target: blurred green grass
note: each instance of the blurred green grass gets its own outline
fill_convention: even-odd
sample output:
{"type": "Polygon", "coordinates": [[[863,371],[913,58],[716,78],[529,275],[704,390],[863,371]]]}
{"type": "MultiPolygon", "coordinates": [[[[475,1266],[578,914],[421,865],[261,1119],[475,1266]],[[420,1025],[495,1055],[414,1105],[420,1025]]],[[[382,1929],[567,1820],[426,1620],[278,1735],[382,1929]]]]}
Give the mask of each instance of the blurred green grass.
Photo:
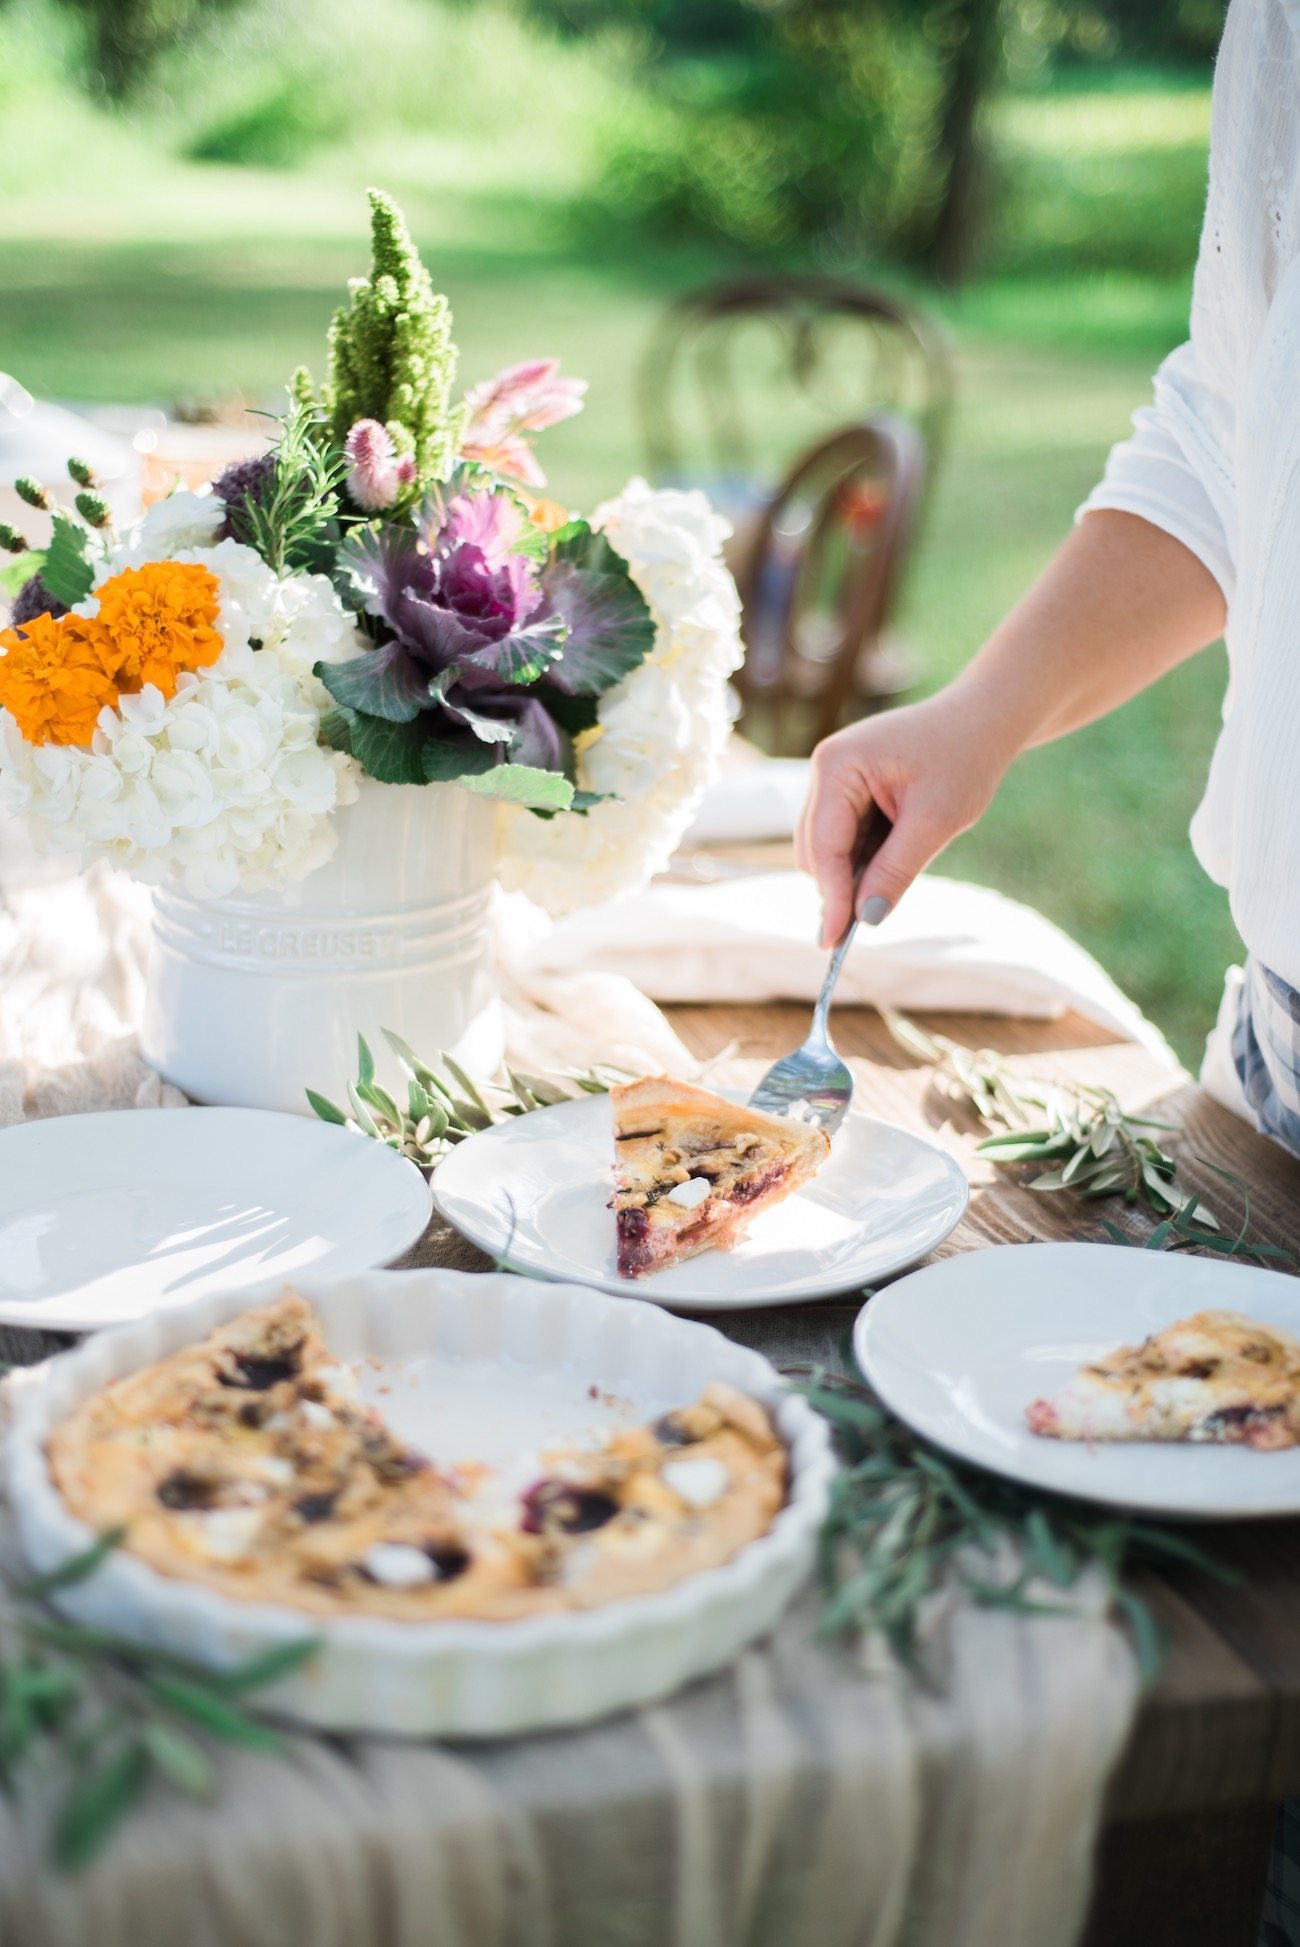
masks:
{"type": "MultiPolygon", "coordinates": [[[[519,44],[511,55],[563,112],[506,129],[474,109],[472,81],[434,131],[376,112],[339,141],[307,129],[292,168],[193,160],[223,153],[220,127],[250,112],[246,99],[220,96],[204,121],[179,82],[150,119],[109,119],[48,70],[17,91],[0,80],[0,363],[34,390],[75,401],[267,396],[300,359],[321,367],[325,324],[347,277],[365,267],[363,185],[381,180],[403,199],[435,279],[452,297],[466,383],[524,355],[551,354],[592,381],[586,414],[546,436],[543,456],[558,494],[583,505],[612,490],[642,462],[630,379],[666,298],[727,268],[708,247],[651,241],[614,223],[601,236],[575,216],[597,164],[587,127],[624,100],[606,53],[519,44]]],[[[900,625],[933,687],[961,664],[1045,561],[1148,388],[1151,366],[1182,335],[1203,190],[1209,85],[1121,70],[999,103],[993,117],[1005,212],[984,278],[942,307],[958,343],[959,405],[900,625]]],[[[1216,650],[1069,743],[1022,759],[984,823],[952,848],[942,867],[1033,902],[1089,947],[1192,1060],[1213,1017],[1223,967],[1239,950],[1222,894],[1203,879],[1185,838],[1217,724],[1224,671],[1216,650]]],[[[505,16],[493,5],[458,19],[463,57],[500,59],[505,16]]],[[[271,64],[257,86],[272,107],[284,79],[271,64]]]]}

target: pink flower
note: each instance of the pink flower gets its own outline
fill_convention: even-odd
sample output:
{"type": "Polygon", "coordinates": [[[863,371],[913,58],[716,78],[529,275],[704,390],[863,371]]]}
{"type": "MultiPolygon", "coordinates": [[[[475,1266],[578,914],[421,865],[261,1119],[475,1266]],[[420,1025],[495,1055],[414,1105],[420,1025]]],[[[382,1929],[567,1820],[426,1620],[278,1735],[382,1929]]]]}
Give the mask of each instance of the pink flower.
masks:
{"type": "Polygon", "coordinates": [[[546,484],[526,436],[567,419],[581,410],[587,385],[585,380],[558,377],[558,360],[533,360],[506,369],[471,390],[466,397],[467,422],[462,447],[463,457],[533,487],[546,484]]]}
{"type": "Polygon", "coordinates": [[[408,454],[399,456],[391,436],[383,425],[374,420],[364,419],[354,423],[345,442],[345,455],[349,464],[348,487],[353,501],[364,511],[377,512],[392,507],[402,486],[411,484],[415,478],[415,456],[408,454]]]}

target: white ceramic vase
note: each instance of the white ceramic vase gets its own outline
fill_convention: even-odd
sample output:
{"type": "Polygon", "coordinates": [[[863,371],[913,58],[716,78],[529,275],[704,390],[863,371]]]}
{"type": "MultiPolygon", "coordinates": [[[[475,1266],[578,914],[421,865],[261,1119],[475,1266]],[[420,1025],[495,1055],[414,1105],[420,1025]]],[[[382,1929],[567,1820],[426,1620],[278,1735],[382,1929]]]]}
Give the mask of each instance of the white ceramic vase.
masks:
{"type": "Polygon", "coordinates": [[[503,1054],[502,1024],[492,965],[488,911],[494,864],[494,805],[451,785],[387,786],[363,778],[358,801],[336,814],[337,849],[331,861],[283,892],[202,901],[171,887],[157,891],[142,1038],[145,1059],[193,1099],[208,1104],[305,1111],[308,1085],[341,1103],[355,1067],[357,1034],[364,1034],[375,1055],[380,1078],[401,1101],[406,1087],[381,1031],[391,1028],[427,1059],[445,1049],[472,1071],[491,1073],[503,1054]]]}

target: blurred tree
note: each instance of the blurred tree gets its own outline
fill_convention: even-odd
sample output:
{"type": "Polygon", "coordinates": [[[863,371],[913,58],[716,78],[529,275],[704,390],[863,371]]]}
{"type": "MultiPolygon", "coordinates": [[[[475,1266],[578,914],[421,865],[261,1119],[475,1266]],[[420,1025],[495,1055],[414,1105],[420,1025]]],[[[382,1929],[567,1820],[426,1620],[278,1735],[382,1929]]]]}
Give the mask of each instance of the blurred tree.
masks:
{"type": "Polygon", "coordinates": [[[933,150],[936,184],[933,218],[915,256],[941,281],[952,286],[964,281],[976,264],[987,216],[987,164],[981,139],[980,113],[985,97],[999,75],[1001,59],[1001,0],[967,0],[948,9],[947,56],[935,124],[933,150]]]}
{"type": "Polygon", "coordinates": [[[1039,16],[1039,33],[1055,28],[1057,44],[1065,55],[1087,59],[1122,58],[1202,63],[1214,55],[1221,33],[1228,0],[1059,0],[1055,7],[1044,6],[1041,0],[1031,0],[1031,10],[1039,16]]]}
{"type": "Polygon", "coordinates": [[[59,0],[62,5],[85,21],[89,34],[89,54],[93,75],[111,100],[122,101],[138,89],[161,51],[198,25],[204,14],[219,6],[234,4],[236,0],[59,0]]]}
{"type": "Polygon", "coordinates": [[[1042,76],[1054,60],[1205,60],[1217,41],[1227,0],[527,0],[533,11],[572,35],[620,31],[629,57],[642,63],[648,103],[644,123],[607,130],[608,188],[629,215],[674,231],[697,231],[750,247],[782,250],[803,242],[831,259],[852,260],[882,249],[949,283],[960,283],[977,268],[995,202],[982,139],[984,103],[1004,77],[1004,41],[1010,44],[1018,73],[1042,76]]]}

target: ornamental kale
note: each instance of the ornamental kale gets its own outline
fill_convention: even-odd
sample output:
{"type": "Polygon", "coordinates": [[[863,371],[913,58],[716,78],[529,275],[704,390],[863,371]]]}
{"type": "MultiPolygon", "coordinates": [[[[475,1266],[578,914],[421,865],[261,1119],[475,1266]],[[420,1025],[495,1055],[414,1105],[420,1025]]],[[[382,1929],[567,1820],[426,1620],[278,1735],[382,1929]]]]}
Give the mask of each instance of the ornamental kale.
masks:
{"type": "Polygon", "coordinates": [[[595,722],[595,698],[641,662],[655,641],[653,620],[624,563],[580,521],[548,538],[511,492],[478,471],[461,470],[444,491],[434,491],[407,522],[394,521],[352,529],[338,551],[345,593],[369,619],[376,645],[368,655],[317,669],[338,706],[323,725],[332,744],[351,751],[371,774],[387,782],[458,781],[546,812],[574,806],[572,734],[595,722]]]}

